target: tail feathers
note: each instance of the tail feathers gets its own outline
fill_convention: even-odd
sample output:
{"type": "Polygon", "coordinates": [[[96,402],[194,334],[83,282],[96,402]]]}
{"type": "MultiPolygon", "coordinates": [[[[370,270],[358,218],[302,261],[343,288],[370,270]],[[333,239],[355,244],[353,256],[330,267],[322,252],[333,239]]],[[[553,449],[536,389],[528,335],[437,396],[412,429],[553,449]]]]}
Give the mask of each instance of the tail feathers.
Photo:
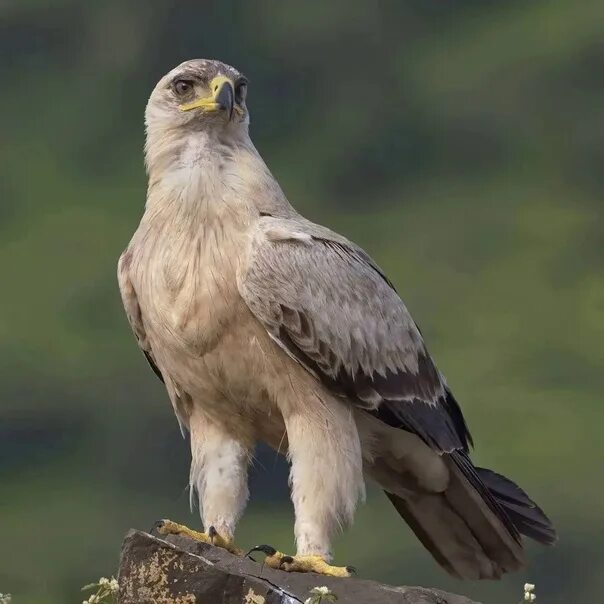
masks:
{"type": "Polygon", "coordinates": [[[456,578],[473,580],[486,579],[498,579],[506,572],[520,567],[522,563],[516,563],[512,566],[503,566],[497,560],[493,560],[490,553],[486,552],[479,540],[480,536],[475,534],[468,528],[464,516],[448,502],[445,494],[423,494],[410,499],[386,492],[386,494],[394,506],[424,546],[447,572],[456,578]]]}
{"type": "Polygon", "coordinates": [[[476,468],[478,475],[510,519],[519,533],[545,545],[552,545],[556,543],[558,538],[555,530],[551,522],[539,506],[517,485],[507,478],[491,470],[480,468],[476,468]]]}
{"type": "Polygon", "coordinates": [[[423,544],[433,556],[450,574],[462,579],[499,579],[503,574],[523,568],[525,562],[521,534],[548,545],[556,542],[556,534],[551,523],[540,508],[516,485],[508,479],[489,470],[474,467],[467,455],[462,452],[442,455],[451,475],[446,489],[439,493],[420,491],[413,492],[396,489],[396,493],[386,492],[389,499],[423,544]]]}

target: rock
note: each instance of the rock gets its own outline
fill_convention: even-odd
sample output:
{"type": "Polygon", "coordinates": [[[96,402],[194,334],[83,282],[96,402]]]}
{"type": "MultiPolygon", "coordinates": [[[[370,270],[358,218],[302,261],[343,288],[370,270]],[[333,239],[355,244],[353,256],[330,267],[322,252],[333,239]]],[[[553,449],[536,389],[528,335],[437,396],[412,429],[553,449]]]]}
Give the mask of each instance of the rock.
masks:
{"type": "Polygon", "coordinates": [[[477,604],[464,597],[450,594],[439,590],[416,587],[394,587],[356,578],[343,579],[324,577],[313,573],[303,574],[273,570],[249,559],[235,556],[221,549],[181,536],[168,536],[161,539],[145,532],[131,530],[124,540],[120,563],[118,604],[299,604],[304,602],[313,587],[326,586],[336,595],[338,604],[477,604]]]}

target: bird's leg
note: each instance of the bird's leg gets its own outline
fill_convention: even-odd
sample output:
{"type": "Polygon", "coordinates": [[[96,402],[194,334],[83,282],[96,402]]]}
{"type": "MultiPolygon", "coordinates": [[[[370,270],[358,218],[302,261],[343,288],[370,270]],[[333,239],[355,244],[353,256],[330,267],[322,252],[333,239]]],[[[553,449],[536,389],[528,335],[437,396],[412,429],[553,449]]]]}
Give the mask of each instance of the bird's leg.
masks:
{"type": "Polygon", "coordinates": [[[285,416],[291,466],[292,499],[295,507],[295,532],[297,547],[297,556],[288,556],[269,546],[259,546],[254,550],[264,552],[267,556],[265,562],[268,566],[286,571],[313,572],[329,576],[348,577],[353,571],[352,567],[338,567],[330,564],[331,556],[330,545],[333,534],[341,527],[351,522],[358,499],[364,496],[364,487],[360,444],[355,422],[348,410],[339,403],[327,409],[320,406],[312,407],[324,412],[310,419],[307,414],[296,413],[285,416]]]}
{"type": "Polygon", "coordinates": [[[213,545],[224,549],[236,555],[243,555],[243,551],[235,545],[232,539],[225,538],[220,535],[213,526],[209,527],[207,532],[198,532],[184,525],[179,524],[170,520],[165,519],[157,522],[154,527],[161,535],[184,535],[194,540],[213,545]]]}
{"type": "Polygon", "coordinates": [[[244,554],[234,543],[234,530],[248,500],[247,471],[250,455],[249,447],[234,438],[224,427],[209,419],[194,408],[193,413],[189,419],[192,459],[190,474],[191,502],[197,492],[199,505],[205,532],[201,533],[174,522],[165,521],[159,531],[165,534],[183,534],[200,541],[218,546],[238,555],[244,554]]]}

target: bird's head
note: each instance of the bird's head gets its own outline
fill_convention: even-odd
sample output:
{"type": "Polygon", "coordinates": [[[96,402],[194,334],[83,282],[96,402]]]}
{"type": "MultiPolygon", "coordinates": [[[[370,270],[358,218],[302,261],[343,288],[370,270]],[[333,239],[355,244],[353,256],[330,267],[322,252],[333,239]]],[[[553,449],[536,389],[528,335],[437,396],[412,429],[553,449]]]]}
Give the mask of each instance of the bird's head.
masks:
{"type": "Polygon", "coordinates": [[[235,134],[239,131],[247,129],[249,118],[246,106],[247,78],[234,68],[216,60],[195,59],[187,61],[174,68],[159,81],[150,96],[145,115],[147,130],[150,135],[154,131],[163,134],[187,130],[212,132],[219,135],[228,132],[235,134]]]}

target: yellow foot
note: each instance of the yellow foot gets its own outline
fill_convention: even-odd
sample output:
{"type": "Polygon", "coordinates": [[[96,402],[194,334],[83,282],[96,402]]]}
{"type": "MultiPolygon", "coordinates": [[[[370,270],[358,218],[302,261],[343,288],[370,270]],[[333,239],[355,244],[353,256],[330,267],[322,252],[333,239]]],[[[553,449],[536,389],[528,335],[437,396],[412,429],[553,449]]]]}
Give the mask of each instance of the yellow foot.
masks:
{"type": "Polygon", "coordinates": [[[259,551],[266,554],[265,564],[272,568],[289,572],[312,572],[327,576],[340,577],[350,577],[356,572],[354,568],[350,566],[344,567],[331,566],[323,557],[318,555],[298,556],[290,556],[282,553],[267,545],[260,545],[252,549],[247,555],[255,551],[259,551]]]}
{"type": "Polygon", "coordinates": [[[231,539],[226,539],[219,535],[213,526],[209,527],[208,532],[204,533],[196,531],[185,526],[166,519],[156,521],[154,527],[159,534],[166,535],[172,534],[175,535],[185,535],[195,540],[206,543],[225,549],[231,553],[242,556],[245,553],[239,548],[235,544],[231,539]]]}

